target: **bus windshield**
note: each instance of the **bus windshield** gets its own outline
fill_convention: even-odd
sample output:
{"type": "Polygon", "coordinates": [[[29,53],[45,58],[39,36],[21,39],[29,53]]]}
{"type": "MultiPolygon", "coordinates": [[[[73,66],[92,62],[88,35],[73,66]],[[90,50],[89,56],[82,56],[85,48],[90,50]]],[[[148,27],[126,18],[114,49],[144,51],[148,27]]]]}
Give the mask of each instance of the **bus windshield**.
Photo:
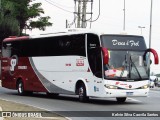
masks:
{"type": "Polygon", "coordinates": [[[108,79],[129,80],[145,80],[149,78],[148,75],[148,69],[147,62],[143,60],[143,56],[146,48],[145,43],[143,37],[127,36],[106,36],[108,35],[100,37],[102,38],[102,46],[108,49],[109,51],[109,63],[106,65],[104,65],[104,78],[108,79]]]}
{"type": "Polygon", "coordinates": [[[148,79],[148,74],[147,65],[143,60],[143,56],[144,52],[128,51],[118,51],[110,50],[109,53],[109,64],[104,66],[105,73],[105,77],[107,78],[128,79],[135,80],[148,79]]]}

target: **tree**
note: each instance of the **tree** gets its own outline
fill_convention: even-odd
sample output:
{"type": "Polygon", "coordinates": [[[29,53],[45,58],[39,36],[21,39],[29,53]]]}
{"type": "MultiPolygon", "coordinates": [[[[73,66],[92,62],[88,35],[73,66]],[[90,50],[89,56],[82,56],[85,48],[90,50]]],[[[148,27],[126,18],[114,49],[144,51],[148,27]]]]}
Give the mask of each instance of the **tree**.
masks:
{"type": "MultiPolygon", "coordinates": [[[[25,29],[32,29],[37,28],[41,30],[46,30],[44,29],[48,26],[52,26],[52,23],[49,22],[50,17],[49,16],[43,17],[40,16],[43,14],[44,14],[44,10],[41,7],[42,4],[40,3],[32,3],[32,1],[30,0],[23,0],[23,3],[22,0],[1,0],[2,3],[1,4],[2,8],[0,10],[0,41],[9,36],[15,36],[22,35],[22,31],[25,29]],[[38,20],[33,20],[33,18],[37,19],[38,20]]],[[[1,41],[0,43],[1,46],[1,41]]]]}
{"type": "Polygon", "coordinates": [[[23,0],[23,2],[20,0],[9,0],[13,2],[14,2],[16,10],[15,16],[16,14],[16,19],[17,19],[20,25],[20,33],[22,33],[23,29],[32,29],[37,28],[41,30],[46,30],[44,29],[48,26],[52,26],[52,23],[49,22],[50,17],[49,16],[43,17],[40,16],[43,14],[44,14],[44,10],[41,7],[42,4],[40,3],[32,3],[32,1],[30,0],[23,0]],[[33,18],[37,18],[39,20],[33,20],[33,18]]]}
{"type": "Polygon", "coordinates": [[[19,25],[18,21],[14,15],[15,10],[14,7],[13,3],[9,1],[5,0],[4,0],[2,1],[1,2],[0,17],[0,47],[1,45],[1,41],[5,38],[9,36],[15,35],[19,35],[20,31],[19,25]]]}

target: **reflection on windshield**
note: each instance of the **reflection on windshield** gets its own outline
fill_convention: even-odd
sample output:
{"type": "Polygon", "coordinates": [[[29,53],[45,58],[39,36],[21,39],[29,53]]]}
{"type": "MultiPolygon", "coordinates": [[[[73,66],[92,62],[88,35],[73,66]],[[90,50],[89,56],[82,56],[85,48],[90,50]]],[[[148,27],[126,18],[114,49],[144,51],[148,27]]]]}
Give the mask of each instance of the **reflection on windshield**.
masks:
{"type": "Polygon", "coordinates": [[[137,80],[146,79],[148,78],[147,71],[148,73],[146,64],[144,64],[143,57],[144,52],[140,52],[126,51],[115,51],[111,50],[113,51],[109,51],[109,64],[104,66],[104,70],[105,76],[107,79],[126,79],[137,80]]]}

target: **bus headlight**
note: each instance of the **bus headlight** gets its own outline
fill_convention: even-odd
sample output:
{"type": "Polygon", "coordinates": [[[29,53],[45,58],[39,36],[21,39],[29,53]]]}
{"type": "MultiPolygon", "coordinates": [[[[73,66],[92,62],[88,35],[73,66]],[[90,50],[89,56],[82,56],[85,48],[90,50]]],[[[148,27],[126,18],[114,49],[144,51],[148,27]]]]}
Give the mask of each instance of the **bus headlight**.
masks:
{"type": "Polygon", "coordinates": [[[146,89],[150,86],[149,85],[145,85],[140,88],[142,89],[146,89]]]}
{"type": "Polygon", "coordinates": [[[106,88],[111,89],[117,89],[119,87],[112,85],[104,85],[106,88]]]}

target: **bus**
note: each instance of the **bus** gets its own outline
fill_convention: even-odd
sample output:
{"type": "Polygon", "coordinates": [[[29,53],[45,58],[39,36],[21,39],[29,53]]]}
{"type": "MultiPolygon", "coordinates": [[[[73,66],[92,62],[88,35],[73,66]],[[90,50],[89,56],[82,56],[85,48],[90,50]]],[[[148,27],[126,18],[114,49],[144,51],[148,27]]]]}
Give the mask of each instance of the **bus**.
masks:
{"type": "Polygon", "coordinates": [[[117,102],[121,103],[126,101],[126,97],[147,96],[149,91],[149,68],[150,62],[149,57],[149,52],[153,53],[154,57],[154,63],[158,64],[159,61],[157,52],[153,49],[147,49],[144,38],[141,36],[132,35],[114,34],[102,34],[88,30],[84,31],[73,30],[69,30],[69,31],[45,34],[41,34],[36,36],[28,36],[14,37],[14,36],[4,39],[2,45],[2,49],[1,68],[2,74],[1,78],[2,82],[2,86],[9,89],[13,89],[17,90],[19,95],[23,95],[28,94],[35,92],[44,92],[50,95],[55,95],[64,94],[75,95],[79,96],[79,100],[82,102],[88,101],[89,97],[94,97],[105,98],[109,97],[116,98],[117,102]]]}

